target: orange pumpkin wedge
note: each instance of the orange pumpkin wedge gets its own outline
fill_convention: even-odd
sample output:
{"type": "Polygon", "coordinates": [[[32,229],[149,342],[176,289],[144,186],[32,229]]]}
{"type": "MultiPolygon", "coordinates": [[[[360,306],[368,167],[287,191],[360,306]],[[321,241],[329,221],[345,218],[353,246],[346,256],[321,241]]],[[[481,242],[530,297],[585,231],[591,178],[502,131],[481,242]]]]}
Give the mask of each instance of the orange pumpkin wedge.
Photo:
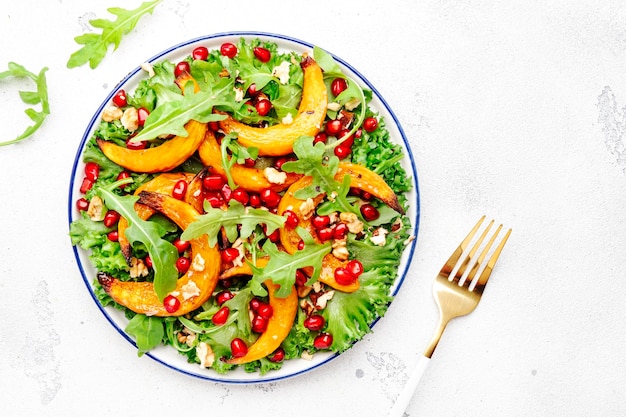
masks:
{"type": "MultiPolygon", "coordinates": [[[[122,281],[107,274],[98,273],[98,281],[106,292],[118,303],[137,313],[148,315],[163,316],[178,316],[186,314],[200,307],[212,294],[217,284],[221,266],[221,258],[217,246],[210,247],[207,235],[190,240],[192,265],[187,273],[178,279],[176,287],[170,294],[176,296],[181,302],[180,307],[176,312],[172,313],[167,312],[163,304],[155,293],[153,284],[149,282],[122,281]]],[[[185,202],[163,194],[144,191],[140,193],[140,203],[145,205],[164,214],[175,222],[184,230],[199,214],[191,205],[185,202]]]]}
{"type": "MultiPolygon", "coordinates": [[[[292,327],[297,313],[298,305],[298,298],[297,293],[294,287],[286,298],[279,298],[274,295],[279,286],[267,279],[264,283],[268,290],[269,298],[269,303],[272,307],[273,311],[273,315],[269,320],[265,332],[261,334],[257,340],[249,347],[245,356],[227,359],[226,363],[238,365],[251,362],[265,357],[271,354],[278,348],[288,335],[292,327]]],[[[252,271],[248,263],[244,263],[242,266],[230,268],[222,273],[221,278],[226,278],[241,275],[251,275],[252,271]]],[[[266,265],[268,260],[265,258],[259,258],[256,262],[257,266],[262,267],[266,265]]]]}
{"type": "Polygon", "coordinates": [[[255,147],[259,149],[259,155],[266,156],[280,156],[292,153],[294,141],[301,136],[313,136],[319,132],[325,118],[328,100],[326,87],[324,83],[322,70],[312,57],[306,55],[300,64],[303,70],[304,78],[301,102],[297,114],[290,123],[281,123],[265,128],[249,126],[234,119],[230,116],[219,122],[221,129],[226,133],[237,132],[239,142],[246,147],[255,147]]]}
{"type": "Polygon", "coordinates": [[[161,145],[140,150],[130,149],[118,145],[112,142],[98,138],[97,143],[102,152],[112,161],[128,170],[143,173],[152,173],[169,171],[178,166],[191,157],[198,148],[203,140],[207,129],[207,124],[198,122],[194,120],[190,120],[185,126],[188,136],[177,136],[164,142],[161,145]]]}

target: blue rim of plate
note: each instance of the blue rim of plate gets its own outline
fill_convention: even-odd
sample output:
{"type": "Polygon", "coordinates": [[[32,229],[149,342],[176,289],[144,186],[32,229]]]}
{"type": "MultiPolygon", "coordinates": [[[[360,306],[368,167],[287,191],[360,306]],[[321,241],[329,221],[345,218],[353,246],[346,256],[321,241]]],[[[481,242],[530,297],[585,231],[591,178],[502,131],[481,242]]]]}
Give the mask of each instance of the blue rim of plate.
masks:
{"type": "MultiPolygon", "coordinates": [[[[358,82],[372,91],[374,99],[378,100],[392,120],[401,138],[404,152],[409,161],[410,174],[413,180],[414,201],[408,201],[414,214],[411,218],[413,239],[403,253],[404,260],[392,290],[393,297],[397,294],[405,279],[411,264],[417,240],[420,216],[420,205],[417,170],[408,140],[397,117],[379,92],[362,74],[342,59],[327,51],[331,54],[337,63],[356,77],[358,82]]],[[[264,375],[245,373],[246,378],[232,378],[227,374],[219,374],[212,370],[203,369],[197,366],[198,372],[182,368],[186,361],[182,355],[175,353],[180,359],[181,364],[172,363],[151,351],[144,354],[166,367],[186,375],[214,382],[233,384],[255,384],[279,381],[301,375],[325,365],[340,355],[336,353],[328,353],[320,360],[307,366],[284,373],[272,371],[264,375]]],[[[279,43],[280,41],[312,50],[315,45],[293,37],[273,33],[250,31],[232,31],[212,34],[191,39],[177,44],[155,55],[145,62],[152,63],[158,62],[167,56],[195,44],[202,42],[221,40],[225,41],[229,38],[259,38],[279,43]]],[[[82,154],[86,143],[90,138],[105,106],[109,103],[117,90],[125,85],[143,69],[139,66],[124,77],[110,92],[91,118],[79,145],[71,172],[68,203],[68,219],[70,223],[77,218],[75,206],[76,176],[77,170],[82,163],[82,154]]],[[[101,312],[109,322],[132,346],[137,347],[135,342],[114,319],[110,311],[101,305],[95,294],[92,283],[95,277],[88,274],[81,258],[87,256],[78,247],[72,246],[78,268],[90,295],[101,312]]],[[[370,326],[371,329],[381,318],[377,318],[370,326]]],[[[387,119],[387,126],[391,125],[387,119]]],[[[375,107],[377,111],[383,110],[375,107]]]]}

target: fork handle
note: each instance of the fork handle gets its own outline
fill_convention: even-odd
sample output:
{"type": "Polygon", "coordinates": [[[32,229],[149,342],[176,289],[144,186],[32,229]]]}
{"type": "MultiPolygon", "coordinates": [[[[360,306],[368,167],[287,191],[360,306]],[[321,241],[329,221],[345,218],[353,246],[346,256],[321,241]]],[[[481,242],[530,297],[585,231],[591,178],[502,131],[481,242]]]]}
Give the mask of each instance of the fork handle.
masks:
{"type": "Polygon", "coordinates": [[[412,398],[424,372],[431,359],[423,355],[421,355],[406,384],[396,399],[394,404],[388,414],[388,417],[402,417],[412,398]]]}

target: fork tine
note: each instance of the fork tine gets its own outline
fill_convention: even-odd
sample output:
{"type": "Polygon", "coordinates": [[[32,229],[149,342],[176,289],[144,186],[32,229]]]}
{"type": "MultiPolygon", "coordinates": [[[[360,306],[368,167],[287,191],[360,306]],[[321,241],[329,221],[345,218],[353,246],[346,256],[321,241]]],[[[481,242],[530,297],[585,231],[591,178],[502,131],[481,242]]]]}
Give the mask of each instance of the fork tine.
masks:
{"type": "Polygon", "coordinates": [[[484,220],[486,216],[483,215],[461,243],[454,251],[445,263],[441,270],[440,274],[448,277],[453,270],[457,264],[460,258],[484,220]]]}
{"type": "Polygon", "coordinates": [[[454,277],[455,281],[459,281],[464,274],[467,267],[471,261],[490,230],[495,221],[491,220],[490,222],[477,240],[472,248],[463,261],[457,272],[454,277]]]}
{"type": "MultiPolygon", "coordinates": [[[[467,284],[468,288],[474,280],[475,276],[481,265],[483,265],[483,261],[494,242],[496,238],[500,232],[503,227],[501,223],[491,237],[490,239],[481,252],[477,260],[473,265],[471,270],[467,277],[465,283],[467,284]]],[[[477,284],[474,288],[480,289],[477,284]]]]}
{"type": "MultiPolygon", "coordinates": [[[[480,291],[484,288],[499,257],[511,233],[512,229],[509,229],[495,250],[484,269],[479,277],[475,287],[480,291]]],[[[495,236],[491,239],[495,239],[495,236]]]]}

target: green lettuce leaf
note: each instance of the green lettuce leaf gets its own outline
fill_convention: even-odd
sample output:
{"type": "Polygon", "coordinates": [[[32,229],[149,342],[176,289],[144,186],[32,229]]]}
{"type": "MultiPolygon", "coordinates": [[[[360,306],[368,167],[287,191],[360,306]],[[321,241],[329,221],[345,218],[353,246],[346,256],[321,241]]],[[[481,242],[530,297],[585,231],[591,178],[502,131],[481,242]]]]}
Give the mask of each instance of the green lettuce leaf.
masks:
{"type": "Polygon", "coordinates": [[[135,339],[138,350],[138,356],[141,356],[145,353],[158,346],[164,338],[165,334],[163,319],[155,316],[148,316],[141,314],[137,314],[130,320],[125,329],[125,332],[134,337],[135,339]]]}

